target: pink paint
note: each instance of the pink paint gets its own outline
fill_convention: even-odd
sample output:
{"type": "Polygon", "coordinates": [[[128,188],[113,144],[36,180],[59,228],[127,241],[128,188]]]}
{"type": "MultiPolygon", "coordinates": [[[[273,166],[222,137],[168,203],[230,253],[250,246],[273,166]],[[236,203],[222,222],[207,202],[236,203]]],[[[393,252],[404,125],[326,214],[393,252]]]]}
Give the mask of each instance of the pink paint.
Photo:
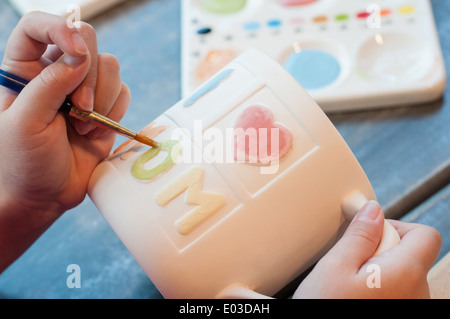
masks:
{"type": "Polygon", "coordinates": [[[306,5],[317,1],[315,0],[278,0],[278,3],[285,6],[289,6],[306,5]]]}
{"type": "Polygon", "coordinates": [[[293,25],[303,24],[305,21],[305,19],[303,18],[297,17],[295,17],[291,19],[290,22],[293,25]]]}
{"type": "Polygon", "coordinates": [[[275,122],[272,111],[265,107],[258,105],[254,105],[245,109],[239,116],[235,124],[235,160],[242,162],[257,163],[267,164],[271,162],[280,160],[285,157],[292,147],[292,135],[288,129],[282,125],[275,122]]]}

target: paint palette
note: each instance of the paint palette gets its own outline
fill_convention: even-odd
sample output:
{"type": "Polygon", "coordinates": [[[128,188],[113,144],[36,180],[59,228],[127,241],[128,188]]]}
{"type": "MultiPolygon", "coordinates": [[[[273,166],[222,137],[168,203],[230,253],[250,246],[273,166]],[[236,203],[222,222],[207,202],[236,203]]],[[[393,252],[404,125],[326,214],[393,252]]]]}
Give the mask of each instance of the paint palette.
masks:
{"type": "Polygon", "coordinates": [[[66,16],[75,15],[75,7],[80,9],[80,18],[84,20],[89,19],[102,12],[125,0],[110,0],[106,1],[102,0],[61,0],[57,1],[51,0],[8,0],[21,15],[22,15],[32,11],[42,11],[57,15],[66,16]]]}
{"type": "Polygon", "coordinates": [[[187,96],[219,70],[246,49],[255,48],[262,50],[280,63],[308,92],[323,109],[328,112],[419,104],[434,100],[441,96],[445,86],[446,76],[442,54],[434,22],[431,5],[428,0],[374,0],[370,1],[352,0],[341,1],[331,0],[186,0],[182,2],[183,33],[182,54],[182,76],[183,96],[187,96]]]}

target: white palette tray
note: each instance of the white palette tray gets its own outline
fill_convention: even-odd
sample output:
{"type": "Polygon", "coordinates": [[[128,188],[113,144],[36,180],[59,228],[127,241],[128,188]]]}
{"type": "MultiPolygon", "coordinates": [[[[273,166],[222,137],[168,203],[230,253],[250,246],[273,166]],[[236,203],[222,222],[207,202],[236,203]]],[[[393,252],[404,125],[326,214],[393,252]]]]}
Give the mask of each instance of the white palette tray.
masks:
{"type": "Polygon", "coordinates": [[[59,1],[51,0],[8,0],[16,9],[22,15],[32,11],[41,11],[63,16],[68,16],[74,12],[73,6],[79,6],[82,20],[87,20],[108,9],[120,2],[125,0],[57,0],[59,1]]]}
{"type": "Polygon", "coordinates": [[[187,96],[230,61],[248,48],[257,48],[272,56],[292,74],[324,110],[328,112],[419,104],[438,99],[444,91],[446,79],[444,64],[431,6],[429,0],[377,0],[371,1],[349,0],[344,1],[330,0],[238,0],[226,1],[182,0],[182,80],[183,96],[187,96]]]}

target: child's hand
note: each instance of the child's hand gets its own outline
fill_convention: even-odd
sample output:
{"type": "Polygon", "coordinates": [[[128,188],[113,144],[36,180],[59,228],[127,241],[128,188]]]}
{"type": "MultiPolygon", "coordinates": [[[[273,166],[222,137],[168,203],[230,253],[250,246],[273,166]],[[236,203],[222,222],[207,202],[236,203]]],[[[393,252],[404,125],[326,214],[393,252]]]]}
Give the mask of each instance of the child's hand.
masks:
{"type": "MultiPolygon", "coordinates": [[[[74,207],[84,199],[90,177],[96,165],[108,155],[113,145],[115,136],[76,120],[67,118],[57,110],[68,95],[78,108],[88,111],[94,109],[118,122],[127,110],[130,100],[128,87],[122,83],[117,60],[112,55],[98,54],[95,30],[85,23],[78,29],[69,27],[64,18],[38,12],[34,12],[23,17],[9,39],[1,69],[31,81],[19,95],[5,88],[0,89],[0,255],[5,256],[5,246],[23,246],[22,250],[67,209],[74,207]],[[28,237],[27,244],[19,238],[28,237]]],[[[3,265],[0,259],[0,272],[3,265]]]]}
{"type": "Polygon", "coordinates": [[[399,233],[401,240],[398,245],[372,258],[375,252],[382,235],[384,215],[377,203],[370,202],[358,213],[339,242],[319,262],[298,288],[294,297],[301,298],[430,298],[427,280],[427,274],[437,257],[441,244],[441,236],[435,229],[422,225],[405,223],[397,221],[390,221],[399,233]]]}

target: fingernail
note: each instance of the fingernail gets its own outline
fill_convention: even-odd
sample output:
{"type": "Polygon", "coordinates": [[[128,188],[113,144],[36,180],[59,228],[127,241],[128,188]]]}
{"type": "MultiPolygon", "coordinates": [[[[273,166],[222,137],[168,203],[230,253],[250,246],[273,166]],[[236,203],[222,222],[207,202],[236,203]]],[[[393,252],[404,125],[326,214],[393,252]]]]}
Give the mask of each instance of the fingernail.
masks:
{"type": "Polygon", "coordinates": [[[93,111],[94,105],[94,92],[92,88],[88,87],[82,87],[80,97],[78,104],[78,105],[83,111],[87,111],[89,112],[93,111]]]}
{"type": "Polygon", "coordinates": [[[365,204],[361,210],[358,213],[356,217],[357,220],[366,221],[372,221],[376,220],[379,215],[381,211],[381,207],[379,205],[376,201],[369,201],[369,202],[365,204]]]}
{"type": "Polygon", "coordinates": [[[84,40],[78,32],[74,32],[72,35],[72,43],[76,52],[81,55],[85,55],[88,53],[88,49],[86,44],[84,40]]]}

